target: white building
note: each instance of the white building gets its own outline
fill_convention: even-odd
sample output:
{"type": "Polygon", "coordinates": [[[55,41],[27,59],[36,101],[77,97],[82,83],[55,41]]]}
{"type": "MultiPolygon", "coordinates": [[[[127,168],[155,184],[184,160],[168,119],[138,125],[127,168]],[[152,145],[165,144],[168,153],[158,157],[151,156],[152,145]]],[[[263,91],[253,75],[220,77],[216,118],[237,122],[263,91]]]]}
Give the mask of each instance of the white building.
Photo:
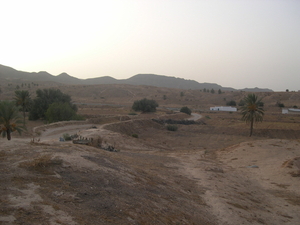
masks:
{"type": "Polygon", "coordinates": [[[237,108],[236,107],[226,106],[217,106],[213,107],[210,107],[210,110],[213,111],[226,111],[233,112],[237,111],[237,108]]]}
{"type": "Polygon", "coordinates": [[[290,114],[288,113],[296,114],[300,114],[300,109],[290,108],[286,109],[288,108],[283,108],[282,110],[282,114],[290,114]]]}

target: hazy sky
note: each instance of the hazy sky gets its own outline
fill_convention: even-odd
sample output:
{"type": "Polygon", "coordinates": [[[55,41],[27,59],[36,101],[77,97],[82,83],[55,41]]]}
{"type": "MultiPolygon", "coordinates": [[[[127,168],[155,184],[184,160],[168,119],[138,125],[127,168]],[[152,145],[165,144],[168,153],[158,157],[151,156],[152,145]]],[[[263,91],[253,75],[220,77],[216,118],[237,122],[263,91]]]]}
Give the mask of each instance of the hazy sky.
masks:
{"type": "Polygon", "coordinates": [[[18,70],[30,72],[46,71],[54,75],[64,72],[79,78],[88,78],[106,76],[111,76],[118,79],[124,79],[140,73],[150,73],[178,77],[195,80],[199,82],[208,82],[236,88],[254,87],[269,88],[278,91],[287,89],[292,90],[300,90],[300,0],[105,0],[69,0],[25,0],[9,0],[1,2],[0,27],[0,64],[12,67],[18,70]]]}

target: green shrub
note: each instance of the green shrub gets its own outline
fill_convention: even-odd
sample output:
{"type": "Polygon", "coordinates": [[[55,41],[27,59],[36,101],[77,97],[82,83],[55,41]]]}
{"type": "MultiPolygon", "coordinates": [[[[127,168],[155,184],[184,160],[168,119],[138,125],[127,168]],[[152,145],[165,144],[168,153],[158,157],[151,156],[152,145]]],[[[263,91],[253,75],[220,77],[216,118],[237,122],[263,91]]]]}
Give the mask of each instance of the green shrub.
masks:
{"type": "Polygon", "coordinates": [[[63,137],[65,141],[69,141],[73,139],[71,137],[68,133],[64,133],[66,134],[63,134],[63,137]]]}
{"type": "Polygon", "coordinates": [[[130,112],[130,113],[127,114],[129,115],[136,115],[138,114],[134,112],[130,112]]]}
{"type": "Polygon", "coordinates": [[[191,115],[192,112],[190,108],[189,110],[189,108],[185,106],[186,107],[182,107],[180,110],[180,112],[187,113],[185,114],[191,115]]]}
{"type": "Polygon", "coordinates": [[[178,129],[179,128],[175,125],[167,125],[167,130],[172,131],[177,131],[178,129]]]}
{"type": "Polygon", "coordinates": [[[132,108],[134,111],[149,112],[154,112],[156,111],[156,107],[158,107],[158,105],[156,101],[154,100],[150,100],[146,98],[143,98],[145,99],[135,101],[132,106],[132,108]]]}
{"type": "Polygon", "coordinates": [[[137,138],[138,138],[138,134],[132,134],[132,137],[137,138]]]}
{"type": "Polygon", "coordinates": [[[79,120],[83,120],[83,117],[79,115],[76,114],[76,112],[70,104],[68,103],[67,103],[56,102],[51,104],[45,114],[47,121],[50,123],[61,121],[79,120]]]}

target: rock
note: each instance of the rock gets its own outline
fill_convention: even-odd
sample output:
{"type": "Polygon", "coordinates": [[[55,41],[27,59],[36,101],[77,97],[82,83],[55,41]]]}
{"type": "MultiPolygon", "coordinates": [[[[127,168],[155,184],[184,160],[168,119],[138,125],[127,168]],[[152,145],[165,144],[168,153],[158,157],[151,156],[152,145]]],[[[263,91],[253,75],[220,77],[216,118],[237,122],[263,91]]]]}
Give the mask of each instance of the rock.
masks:
{"type": "Polygon", "coordinates": [[[207,167],[206,166],[205,171],[208,171],[220,173],[224,173],[223,168],[219,167],[207,167]]]}
{"type": "Polygon", "coordinates": [[[247,168],[260,168],[256,165],[250,165],[252,166],[248,166],[247,168]]]}

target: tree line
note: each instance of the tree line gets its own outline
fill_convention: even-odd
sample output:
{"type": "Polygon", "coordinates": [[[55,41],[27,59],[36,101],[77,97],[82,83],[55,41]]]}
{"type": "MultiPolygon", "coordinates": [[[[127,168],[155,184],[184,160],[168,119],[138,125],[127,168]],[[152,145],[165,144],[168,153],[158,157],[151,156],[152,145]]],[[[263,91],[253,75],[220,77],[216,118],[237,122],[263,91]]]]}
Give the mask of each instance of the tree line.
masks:
{"type": "Polygon", "coordinates": [[[28,115],[28,120],[34,120],[41,119],[46,121],[49,123],[61,121],[77,120],[81,120],[84,118],[77,114],[77,106],[71,103],[71,97],[68,95],[63,93],[58,89],[38,89],[36,92],[36,98],[32,99],[29,92],[26,90],[16,90],[15,95],[12,101],[0,101],[0,133],[3,137],[7,137],[8,140],[11,140],[11,133],[15,131],[19,132],[20,135],[21,132],[26,130],[26,125],[25,120],[27,111],[28,115]],[[22,117],[20,114],[21,111],[22,117]]]}

